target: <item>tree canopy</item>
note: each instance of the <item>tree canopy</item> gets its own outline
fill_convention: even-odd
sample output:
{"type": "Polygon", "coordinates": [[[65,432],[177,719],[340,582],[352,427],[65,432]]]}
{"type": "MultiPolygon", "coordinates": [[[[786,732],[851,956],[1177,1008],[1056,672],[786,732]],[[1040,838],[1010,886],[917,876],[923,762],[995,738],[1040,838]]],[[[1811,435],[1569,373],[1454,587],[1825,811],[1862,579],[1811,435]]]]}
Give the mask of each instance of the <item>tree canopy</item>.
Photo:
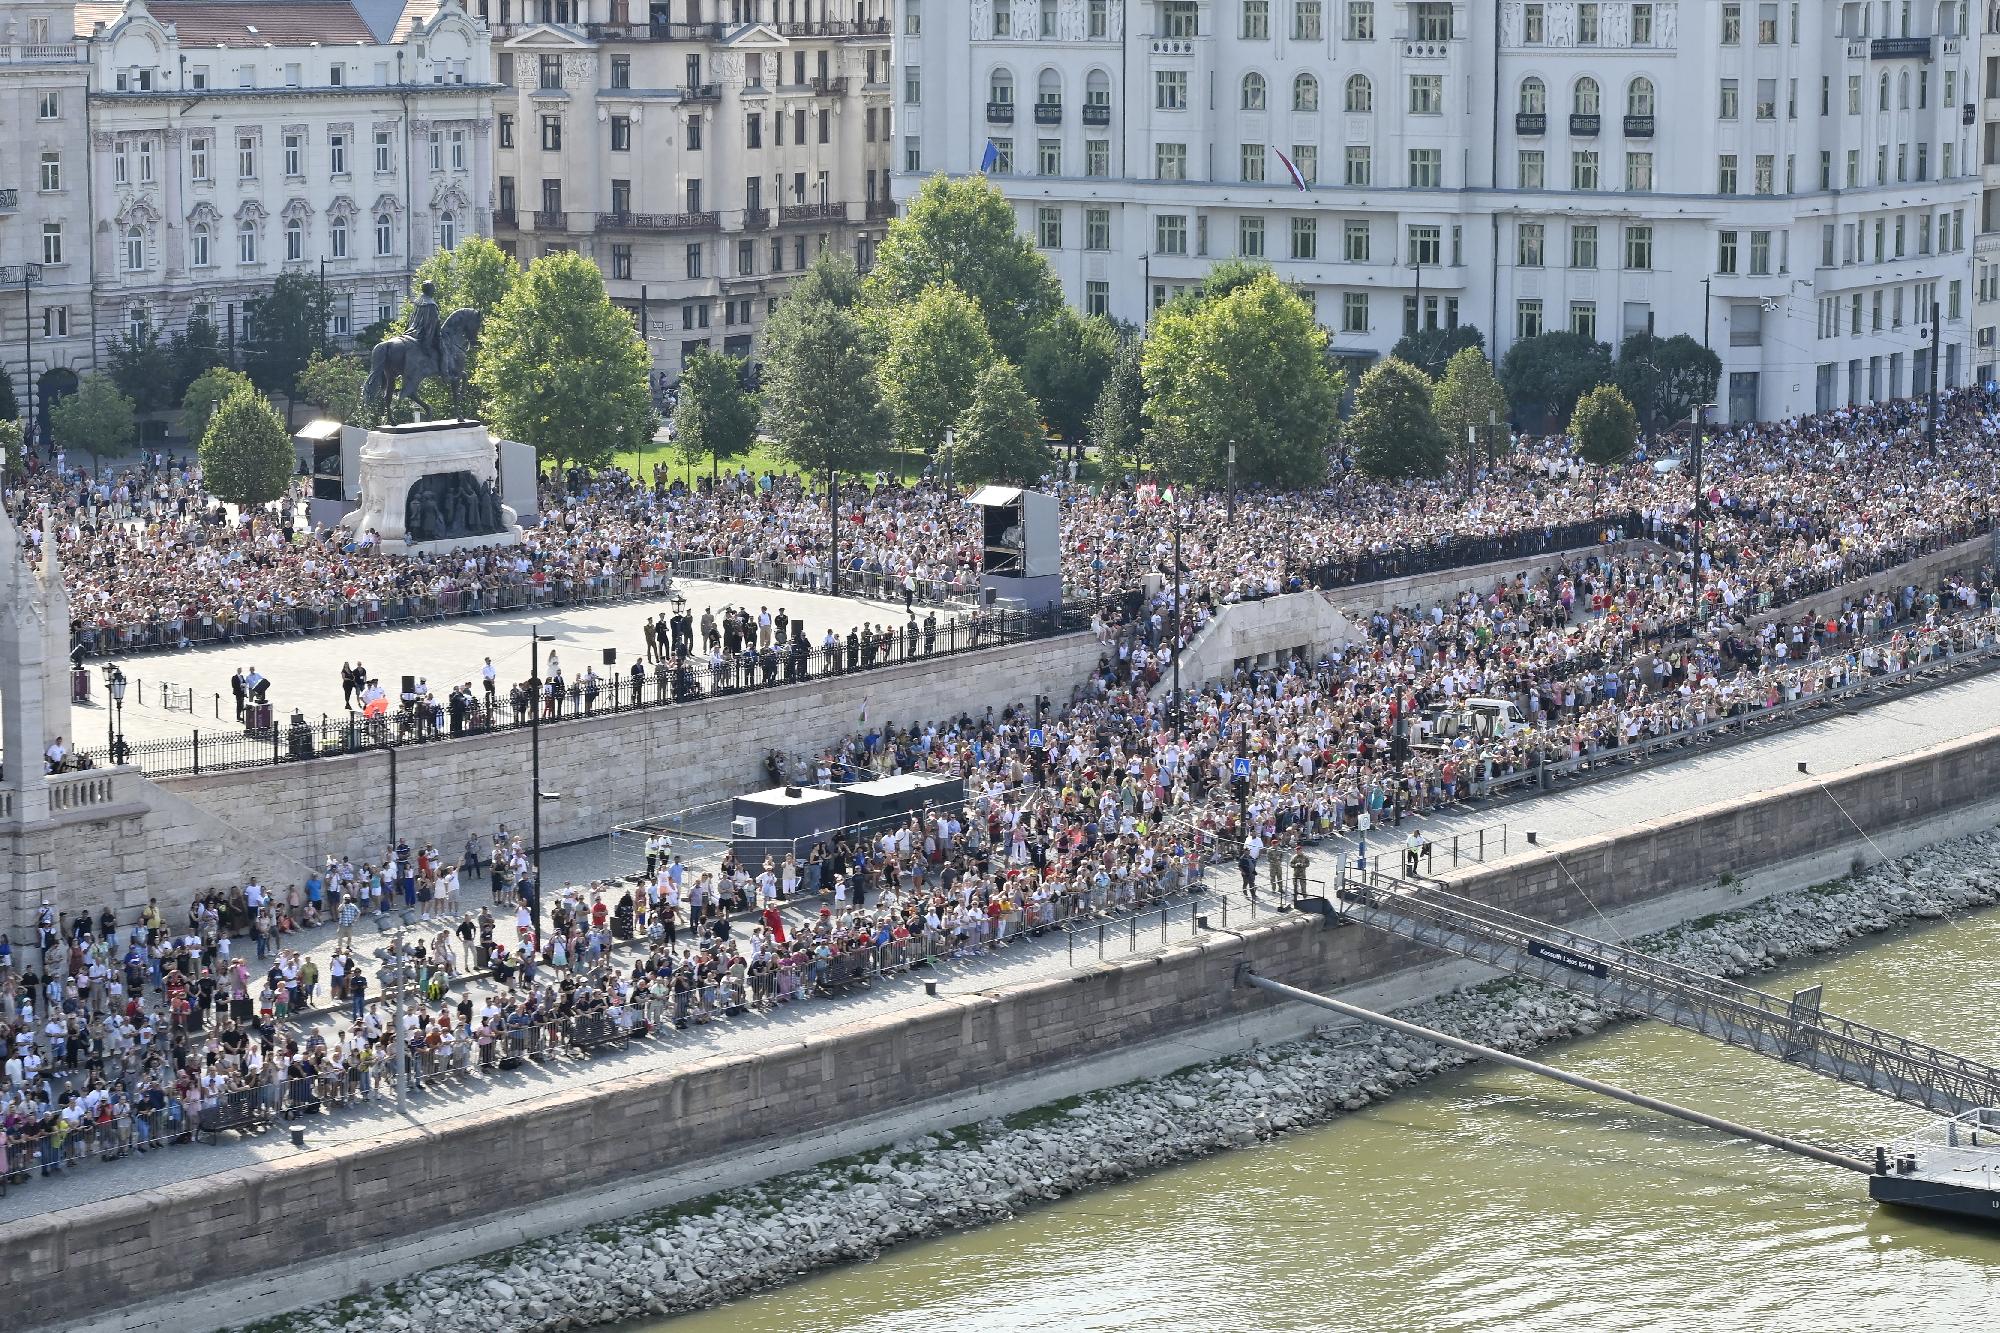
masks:
{"type": "Polygon", "coordinates": [[[958,288],[976,304],[997,349],[1018,364],[1024,357],[1029,333],[1048,319],[1063,303],[1060,287],[1045,258],[1018,232],[1013,208],[997,188],[982,177],[952,179],[939,175],[929,178],[910,199],[902,215],[892,220],[865,288],[878,304],[891,308],[915,301],[926,288],[942,284],[958,288]]]}
{"type": "Polygon", "coordinates": [[[205,434],[212,415],[222,402],[240,389],[255,390],[255,386],[248,376],[226,367],[217,366],[205,371],[194,380],[181,395],[182,420],[181,429],[186,438],[198,445],[205,434]]]}
{"type": "Polygon", "coordinates": [[[1089,436],[1098,449],[1100,470],[1107,475],[1123,469],[1143,467],[1152,461],[1148,454],[1144,383],[1142,369],[1143,341],[1135,334],[1120,339],[1105,383],[1094,406],[1089,421],[1089,436]]]}
{"type": "Polygon", "coordinates": [[[1455,355],[1468,348],[1483,350],[1485,345],[1484,336],[1474,325],[1462,324],[1451,328],[1423,328],[1400,339],[1392,349],[1391,356],[1409,363],[1434,380],[1442,376],[1455,355]]]}
{"type": "Polygon", "coordinates": [[[368,372],[367,366],[357,357],[336,354],[331,356],[315,356],[297,378],[299,393],[306,401],[319,407],[330,417],[341,422],[364,426],[374,424],[372,407],[364,401],[363,388],[368,372]]]}
{"type": "Polygon", "coordinates": [[[252,381],[267,394],[285,394],[289,400],[297,396],[297,377],[313,356],[323,348],[327,323],[330,317],[330,298],[315,276],[290,271],[279,275],[269,292],[251,299],[246,305],[246,321],[252,333],[245,367],[252,381]]]}
{"type": "Polygon", "coordinates": [[[1340,377],[1325,364],[1326,335],[1302,300],[1267,270],[1220,297],[1189,309],[1162,310],[1155,319],[1141,359],[1147,407],[1175,480],[1215,484],[1224,480],[1228,447],[1236,445],[1239,480],[1289,488],[1317,486],[1326,478],[1326,448],[1339,427],[1334,413],[1340,397],[1340,377]]]}
{"type": "Polygon", "coordinates": [[[1629,460],[1636,446],[1639,426],[1634,409],[1617,386],[1602,383],[1585,392],[1579,399],[1569,424],[1569,431],[1581,456],[1588,462],[1602,466],[1614,465],[1629,460]]]}
{"type": "Polygon", "coordinates": [[[886,336],[877,368],[883,400],[890,410],[897,442],[901,447],[932,455],[943,440],[944,432],[966,411],[981,372],[994,360],[994,348],[978,309],[967,295],[955,288],[941,285],[925,288],[913,301],[884,311],[886,336]]]}
{"type": "Polygon", "coordinates": [[[1620,347],[1614,377],[1646,429],[1655,430],[1688,419],[1694,408],[1715,401],[1721,373],[1720,357],[1686,333],[1663,338],[1639,332],[1626,337],[1620,347]]]}
{"type": "Polygon", "coordinates": [[[1386,478],[1437,477],[1445,473],[1451,448],[1432,414],[1432,385],[1419,369],[1391,356],[1371,367],[1358,383],[1354,410],[1346,426],[1345,439],[1356,466],[1369,475],[1386,478]]]}
{"type": "Polygon", "coordinates": [[[630,316],[609,301],[600,271],[591,260],[572,252],[558,252],[536,259],[499,303],[485,325],[473,379],[497,433],[535,447],[541,457],[572,465],[601,466],[621,452],[634,450],[651,438],[656,428],[648,355],[630,316]]]}
{"type": "Polygon", "coordinates": [[[890,419],[881,397],[861,318],[855,310],[825,297],[825,283],[794,286],[767,323],[764,336],[763,416],[765,432],[788,462],[814,475],[871,469],[879,461],[890,432],[890,419]]]}
{"type": "Polygon", "coordinates": [[[224,357],[220,348],[217,329],[211,320],[197,315],[190,318],[183,330],[171,335],[167,350],[172,363],[170,392],[172,401],[178,402],[195,379],[209,369],[224,364],[224,357]]]}
{"type": "Polygon", "coordinates": [[[957,424],[952,465],[954,476],[965,481],[1033,485],[1052,470],[1053,461],[1045,444],[1037,408],[1015,367],[1003,360],[995,360],[980,373],[970,404],[957,424]]]}
{"type": "Polygon", "coordinates": [[[110,348],[108,372],[122,393],[133,402],[135,412],[149,414],[166,409],[172,402],[175,361],[168,347],[149,323],[127,330],[110,348]]]}
{"type": "Polygon", "coordinates": [[[518,262],[489,238],[474,235],[459,242],[455,247],[435,253],[417,268],[399,314],[399,324],[407,326],[413,300],[425,281],[434,282],[441,318],[462,307],[474,307],[491,318],[523,273],[518,262]]]}
{"type": "Polygon", "coordinates": [[[137,433],[133,401],[123,394],[109,374],[95,373],[83,377],[77,391],[56,403],[49,413],[51,432],[61,448],[89,453],[95,465],[128,452],[137,433]]]}
{"type": "Polygon", "coordinates": [[[1082,316],[1065,305],[1030,334],[1025,359],[1020,366],[1022,377],[1049,428],[1069,443],[1083,439],[1092,413],[1105,386],[1119,349],[1119,337],[1107,319],[1082,316]]]}
{"type": "Polygon", "coordinates": [[[1506,447],[1508,406],[1506,395],[1482,349],[1466,345],[1451,356],[1431,393],[1432,416],[1443,433],[1449,449],[1470,464],[1473,458],[1482,455],[1489,457],[1506,447]],[[1468,428],[1476,432],[1476,445],[1468,439],[1468,428]]]}
{"type": "Polygon", "coordinates": [[[283,422],[255,389],[237,389],[215,411],[198,446],[205,484],[211,492],[245,509],[269,504],[283,497],[296,470],[293,445],[283,422]]]}
{"type": "Polygon", "coordinates": [[[684,366],[674,417],[674,447],[678,456],[691,466],[705,460],[714,468],[720,457],[737,455],[747,451],[755,439],[759,413],[756,397],[743,387],[743,361],[705,348],[688,359],[684,366]]]}
{"type": "Polygon", "coordinates": [[[1613,366],[1609,346],[1570,331],[1555,331],[1515,342],[1504,355],[1499,373],[1517,417],[1525,425],[1559,423],[1568,420],[1578,398],[1589,388],[1612,380],[1613,366]]]}

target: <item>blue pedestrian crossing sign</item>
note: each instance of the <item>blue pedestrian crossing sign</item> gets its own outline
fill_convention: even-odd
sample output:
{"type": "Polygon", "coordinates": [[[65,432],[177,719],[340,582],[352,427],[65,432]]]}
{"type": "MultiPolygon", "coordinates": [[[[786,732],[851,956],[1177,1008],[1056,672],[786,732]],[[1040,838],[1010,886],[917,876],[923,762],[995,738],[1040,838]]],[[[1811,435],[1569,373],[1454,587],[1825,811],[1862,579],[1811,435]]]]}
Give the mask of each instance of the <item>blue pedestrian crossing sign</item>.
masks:
{"type": "Polygon", "coordinates": [[[1044,730],[1039,727],[1029,729],[1028,739],[1031,746],[1040,748],[1045,744],[1044,730]]]}
{"type": "Polygon", "coordinates": [[[1246,756],[1238,756],[1234,762],[1234,775],[1241,777],[1250,777],[1252,772],[1251,760],[1246,756]]]}

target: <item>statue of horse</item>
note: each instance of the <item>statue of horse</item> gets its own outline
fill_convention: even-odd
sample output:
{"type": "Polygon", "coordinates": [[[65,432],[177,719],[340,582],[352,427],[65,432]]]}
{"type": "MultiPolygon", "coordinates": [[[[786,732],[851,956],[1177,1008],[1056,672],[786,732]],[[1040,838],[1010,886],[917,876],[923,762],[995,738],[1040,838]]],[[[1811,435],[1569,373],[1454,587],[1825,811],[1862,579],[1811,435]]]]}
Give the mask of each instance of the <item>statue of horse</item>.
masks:
{"type": "Polygon", "coordinates": [[[420,398],[418,390],[426,378],[443,378],[457,401],[469,375],[470,357],[477,343],[483,321],[482,312],[472,306],[455,310],[439,327],[440,354],[435,354],[408,333],[383,340],[372,350],[369,374],[363,388],[363,397],[387,418],[391,404],[398,396],[416,405],[428,419],[434,415],[432,408],[420,398]]]}

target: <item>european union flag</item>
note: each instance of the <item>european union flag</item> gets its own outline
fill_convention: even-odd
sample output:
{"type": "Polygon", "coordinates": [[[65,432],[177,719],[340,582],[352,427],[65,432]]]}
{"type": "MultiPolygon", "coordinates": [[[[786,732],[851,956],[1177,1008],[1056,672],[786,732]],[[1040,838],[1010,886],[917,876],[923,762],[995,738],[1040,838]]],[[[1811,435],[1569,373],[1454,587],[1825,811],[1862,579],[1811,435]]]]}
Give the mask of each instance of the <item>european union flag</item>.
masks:
{"type": "Polygon", "coordinates": [[[982,173],[990,173],[997,164],[999,154],[996,145],[989,139],[986,143],[981,160],[980,169],[982,173]]]}

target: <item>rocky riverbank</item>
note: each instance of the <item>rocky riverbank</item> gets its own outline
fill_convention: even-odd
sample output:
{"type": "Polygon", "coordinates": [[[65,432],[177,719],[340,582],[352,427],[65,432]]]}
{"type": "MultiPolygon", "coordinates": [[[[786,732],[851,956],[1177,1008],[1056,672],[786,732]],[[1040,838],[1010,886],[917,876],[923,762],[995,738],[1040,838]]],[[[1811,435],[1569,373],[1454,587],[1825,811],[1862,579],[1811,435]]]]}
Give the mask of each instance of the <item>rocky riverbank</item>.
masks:
{"type": "MultiPolygon", "coordinates": [[[[869,1257],[897,1241],[1001,1218],[1076,1190],[1324,1121],[1461,1062],[1449,1051],[1372,1028],[1353,1028],[1221,1060],[1015,1117],[919,1138],[737,1191],[425,1273],[377,1292],[300,1312],[259,1327],[277,1333],[320,1333],[351,1328],[502,1333],[569,1329],[708,1306],[826,1265],[869,1257]]],[[[1636,943],[1655,955],[1701,970],[1739,976],[1914,921],[1950,917],[2000,901],[2000,831],[1991,831],[1902,858],[1855,877],[1767,900],[1733,914],[1698,921],[1636,943]]],[[[1513,1051],[1595,1031],[1619,1015],[1581,996],[1504,980],[1400,1011],[1415,1022],[1513,1051]]]]}

